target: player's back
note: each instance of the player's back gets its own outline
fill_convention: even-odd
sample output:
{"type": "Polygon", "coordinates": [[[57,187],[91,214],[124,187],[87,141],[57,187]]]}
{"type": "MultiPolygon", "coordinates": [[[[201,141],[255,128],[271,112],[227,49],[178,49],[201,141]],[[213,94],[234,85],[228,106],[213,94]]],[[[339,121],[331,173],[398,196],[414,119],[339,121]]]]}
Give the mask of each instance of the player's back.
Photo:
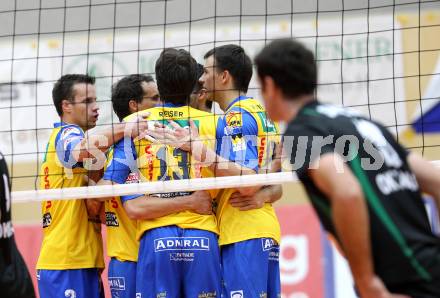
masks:
{"type": "Polygon", "coordinates": [[[293,148],[292,152],[297,152],[296,157],[291,163],[302,181],[317,212],[325,228],[336,235],[335,227],[331,218],[331,204],[307,175],[311,152],[334,153],[347,157],[347,164],[361,186],[369,208],[371,237],[375,271],[389,284],[411,280],[423,279],[428,276],[426,268],[433,266],[425,261],[435,259],[440,251],[440,240],[432,234],[418,184],[407,161],[407,151],[399,144],[385,127],[348,110],[334,106],[312,102],[301,109],[296,118],[289,126],[285,134],[285,145],[293,148]],[[307,137],[308,145],[299,145],[300,137],[307,137]],[[312,148],[314,143],[322,148],[312,148]],[[326,142],[322,142],[319,138],[327,138],[326,142]],[[395,274],[398,269],[399,275],[395,274]]]}
{"type": "MultiPolygon", "coordinates": [[[[139,172],[140,180],[145,181],[159,181],[176,180],[206,177],[213,176],[206,168],[200,168],[192,159],[191,154],[181,149],[166,145],[153,143],[145,139],[132,142],[137,160],[137,165],[139,172]]],[[[190,125],[189,120],[193,121],[198,129],[200,137],[207,145],[213,148],[215,143],[215,133],[217,118],[215,115],[186,106],[166,105],[145,110],[151,113],[148,119],[150,121],[156,121],[165,125],[168,125],[168,120],[172,120],[182,127],[186,127],[190,125]]],[[[206,230],[218,233],[215,216],[211,215],[202,215],[189,211],[184,211],[155,219],[140,221],[138,239],[144,231],[163,226],[176,225],[182,228],[190,228],[206,230]]],[[[173,192],[171,193],[158,193],[152,195],[166,199],[189,194],[188,192],[173,192]]],[[[130,119],[136,117],[136,113],[126,118],[130,119]]]]}
{"type": "MultiPolygon", "coordinates": [[[[41,206],[42,210],[43,232],[44,236],[41,251],[37,265],[37,269],[51,269],[56,270],[104,267],[102,252],[102,244],[100,231],[95,230],[94,224],[88,220],[88,215],[85,203],[81,198],[74,200],[61,200],[43,201],[41,206]]],[[[81,130],[78,126],[61,124],[53,129],[52,133],[48,142],[45,155],[40,170],[40,189],[46,189],[76,187],[84,185],[84,176],[87,172],[84,168],[78,166],[71,169],[65,168],[59,158],[57,153],[60,149],[57,145],[59,139],[69,135],[72,131],[81,130]]]]}

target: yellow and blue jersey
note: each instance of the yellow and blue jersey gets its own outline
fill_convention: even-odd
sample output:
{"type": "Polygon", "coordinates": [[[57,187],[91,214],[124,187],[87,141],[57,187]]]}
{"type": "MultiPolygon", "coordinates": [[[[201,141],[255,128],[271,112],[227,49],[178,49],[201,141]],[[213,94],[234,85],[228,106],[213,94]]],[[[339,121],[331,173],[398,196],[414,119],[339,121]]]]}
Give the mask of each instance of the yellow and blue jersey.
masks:
{"type": "MultiPolygon", "coordinates": [[[[86,205],[83,199],[70,200],[42,201],[43,241],[36,269],[64,270],[69,269],[96,268],[104,268],[101,231],[95,228],[95,224],[89,221],[86,205]]],[[[72,151],[78,143],[84,139],[84,132],[79,126],[62,123],[56,123],[49,139],[40,172],[40,189],[46,189],[76,187],[85,185],[84,176],[87,172],[82,166],[82,164],[75,161],[72,151]]]]}
{"type": "MultiPolygon", "coordinates": [[[[107,253],[109,257],[113,257],[120,261],[129,261],[136,262],[138,258],[139,243],[136,238],[137,224],[137,220],[131,220],[126,213],[120,197],[113,197],[113,198],[105,202],[105,213],[107,232],[107,253]]],[[[134,183],[138,183],[139,177],[137,173],[130,173],[125,182],[127,184],[134,183]]],[[[107,166],[113,156],[113,151],[112,148],[109,152],[107,166]]]]}
{"type": "MultiPolygon", "coordinates": [[[[226,110],[223,118],[219,120],[217,128],[217,154],[241,165],[252,169],[257,173],[268,169],[275,149],[275,144],[280,143],[279,127],[268,118],[264,108],[256,99],[240,96],[233,101],[226,110]]],[[[219,225],[220,235],[219,244],[224,245],[257,238],[272,238],[279,243],[280,239],[280,226],[274,210],[271,204],[267,203],[261,208],[245,211],[241,211],[229,204],[229,198],[237,189],[222,189],[217,196],[217,217],[219,225]]]]}
{"type": "MultiPolygon", "coordinates": [[[[153,143],[144,139],[134,141],[130,138],[126,138],[115,144],[113,158],[104,174],[104,179],[123,184],[130,173],[138,173],[141,181],[157,181],[176,180],[213,176],[207,169],[194,165],[191,155],[187,152],[171,146],[153,143]]],[[[178,106],[167,104],[162,106],[144,110],[150,112],[149,121],[156,121],[167,124],[169,120],[173,120],[183,127],[189,126],[189,119],[193,120],[199,131],[200,136],[208,146],[214,149],[216,124],[218,119],[215,115],[186,106],[178,106]]],[[[145,231],[159,227],[174,225],[186,229],[190,228],[205,230],[218,233],[216,218],[212,215],[202,215],[189,211],[185,211],[154,219],[138,221],[138,232],[137,236],[139,240],[145,231]]],[[[157,197],[170,198],[190,194],[186,192],[177,192],[179,193],[152,194],[157,197]]],[[[133,198],[137,196],[121,197],[123,201],[133,198]]],[[[136,112],[125,119],[130,119],[137,116],[136,112]]]]}

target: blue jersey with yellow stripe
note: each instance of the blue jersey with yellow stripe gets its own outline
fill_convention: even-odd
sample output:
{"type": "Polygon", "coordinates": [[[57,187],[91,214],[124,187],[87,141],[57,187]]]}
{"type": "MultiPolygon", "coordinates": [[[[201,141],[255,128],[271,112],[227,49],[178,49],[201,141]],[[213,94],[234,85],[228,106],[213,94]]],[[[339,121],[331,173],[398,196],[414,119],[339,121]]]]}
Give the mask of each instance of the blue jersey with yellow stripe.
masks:
{"type": "MultiPolygon", "coordinates": [[[[232,101],[225,112],[225,116],[218,122],[217,131],[217,154],[223,157],[259,172],[265,171],[269,168],[276,144],[281,140],[279,133],[278,125],[267,118],[264,108],[256,99],[241,96],[232,101]]],[[[217,197],[218,204],[217,211],[217,218],[219,223],[220,237],[219,241],[220,245],[224,245],[251,239],[267,237],[280,241],[280,227],[272,205],[267,203],[260,209],[241,211],[229,204],[229,198],[236,189],[225,189],[220,191],[217,197]]]]}

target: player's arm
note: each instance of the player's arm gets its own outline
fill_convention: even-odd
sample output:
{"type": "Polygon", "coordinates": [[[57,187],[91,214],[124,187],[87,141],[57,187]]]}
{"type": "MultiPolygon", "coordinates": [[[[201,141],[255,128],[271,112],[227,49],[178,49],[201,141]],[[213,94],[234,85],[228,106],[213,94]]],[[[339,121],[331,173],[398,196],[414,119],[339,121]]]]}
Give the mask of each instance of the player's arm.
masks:
{"type": "MultiPolygon", "coordinates": [[[[233,193],[230,197],[229,202],[232,206],[241,210],[242,211],[261,208],[263,207],[265,203],[273,203],[281,199],[283,192],[281,185],[267,185],[251,196],[244,196],[237,192],[233,193]]],[[[275,153],[272,161],[270,167],[270,172],[273,173],[281,171],[281,158],[282,144],[276,144],[275,153]]]]}
{"type": "Polygon", "coordinates": [[[141,136],[148,130],[148,123],[146,120],[150,113],[148,112],[140,112],[136,118],[131,121],[118,123],[103,127],[97,127],[87,131],[84,138],[72,150],[74,159],[78,162],[82,162],[85,158],[100,158],[105,162],[105,155],[101,153],[106,151],[106,150],[125,136],[129,136],[135,138],[141,135],[141,136]]]}
{"type": "MultiPolygon", "coordinates": [[[[127,178],[131,172],[136,172],[138,171],[136,162],[137,158],[137,154],[134,145],[133,140],[126,137],[117,142],[113,148],[113,154],[109,160],[109,162],[102,179],[96,184],[100,186],[105,185],[121,184],[125,184],[127,178]]],[[[112,198],[100,198],[98,200],[104,201],[112,198]]]]}
{"type": "Polygon", "coordinates": [[[208,192],[204,191],[196,191],[190,195],[177,197],[170,199],[145,195],[141,196],[130,196],[122,197],[123,204],[127,214],[131,219],[138,220],[149,220],[185,211],[192,211],[201,214],[208,215],[212,213],[212,199],[208,192]]]}
{"type": "Polygon", "coordinates": [[[412,172],[413,172],[422,191],[432,196],[436,203],[438,214],[440,214],[440,171],[434,166],[417,153],[412,152],[407,156],[407,161],[409,165],[412,172]]]}
{"type": "Polygon", "coordinates": [[[274,203],[282,197],[282,185],[268,185],[270,186],[265,186],[259,190],[254,194],[250,196],[243,196],[240,192],[236,192],[231,195],[229,202],[232,206],[241,210],[242,211],[261,208],[263,207],[265,203],[274,203]]]}
{"type": "MultiPolygon", "coordinates": [[[[89,217],[97,222],[101,222],[103,210],[103,202],[95,199],[86,199],[85,201],[88,214],[89,217]]],[[[97,170],[95,171],[89,171],[85,177],[85,181],[88,186],[93,186],[101,179],[103,174],[103,170],[97,170]]]]}
{"type": "Polygon", "coordinates": [[[308,169],[308,174],[318,188],[329,198],[332,209],[332,217],[335,228],[343,250],[347,258],[356,284],[363,298],[384,297],[399,297],[397,296],[392,296],[387,290],[380,279],[375,275],[372,258],[369,226],[369,217],[366,204],[360,184],[340,156],[334,153],[324,153],[318,160],[313,162],[312,166],[308,169]],[[337,171],[342,168],[344,171],[337,171]]]}
{"type": "MultiPolygon", "coordinates": [[[[256,174],[258,166],[257,144],[251,149],[245,151],[246,157],[240,160],[235,159],[236,153],[232,149],[232,145],[222,147],[228,149],[222,154],[217,154],[217,151],[206,144],[199,136],[198,129],[193,121],[189,120],[190,125],[189,129],[181,128],[176,122],[168,121],[174,130],[164,129],[160,129],[153,132],[147,132],[159,143],[168,144],[186,151],[191,152],[192,157],[204,167],[208,168],[218,177],[230,176],[251,175],[256,174]],[[249,165],[242,165],[247,162],[249,165]],[[229,158],[223,157],[228,156],[229,158]]],[[[256,186],[254,187],[248,187],[237,189],[243,195],[252,195],[262,187],[256,186]]],[[[249,136],[256,136],[257,132],[245,134],[249,136]]],[[[228,140],[222,138],[222,142],[228,140]]],[[[243,130],[243,135],[247,132],[243,130]]]]}

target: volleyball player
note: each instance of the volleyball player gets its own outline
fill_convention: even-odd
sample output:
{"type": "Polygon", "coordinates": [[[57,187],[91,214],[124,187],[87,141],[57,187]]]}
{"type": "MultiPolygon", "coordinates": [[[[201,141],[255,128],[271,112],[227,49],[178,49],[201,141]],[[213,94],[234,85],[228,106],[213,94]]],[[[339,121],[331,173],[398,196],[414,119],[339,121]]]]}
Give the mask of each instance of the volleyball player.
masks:
{"type": "MultiPolygon", "coordinates": [[[[232,297],[235,293],[239,293],[246,297],[259,297],[263,295],[270,297],[278,297],[280,293],[280,278],[278,257],[280,238],[280,229],[277,217],[271,203],[281,197],[281,186],[273,186],[264,189],[257,195],[253,192],[247,194],[238,189],[227,189],[221,190],[217,197],[218,208],[216,213],[219,224],[220,234],[219,242],[221,246],[224,287],[224,295],[232,297]]],[[[236,45],[225,45],[214,48],[205,54],[204,73],[200,80],[207,92],[209,100],[217,102],[226,115],[218,123],[216,132],[217,142],[217,154],[241,165],[254,173],[269,171],[269,162],[275,149],[275,145],[281,141],[277,125],[267,118],[265,110],[258,101],[246,95],[252,75],[252,64],[244,49],[236,45]]],[[[224,174],[216,170],[216,176],[231,175],[232,171],[224,174]]]]}
{"type": "MultiPolygon", "coordinates": [[[[190,98],[190,106],[196,109],[203,110],[201,111],[211,112],[212,110],[213,102],[209,100],[207,100],[207,93],[205,89],[204,90],[203,85],[201,82],[197,81],[190,98]]],[[[204,69],[203,65],[202,65],[198,63],[197,66],[197,77],[199,78],[203,75],[204,69]]]]}
{"type": "MultiPolygon", "coordinates": [[[[84,177],[87,173],[85,162],[93,157],[96,163],[90,167],[103,165],[105,161],[105,156],[102,152],[107,150],[112,143],[123,137],[126,129],[130,127],[129,133],[135,137],[146,131],[147,125],[143,114],[131,123],[124,123],[100,130],[92,129],[85,134],[84,132],[96,126],[99,108],[96,103],[95,79],[89,75],[63,75],[55,84],[52,92],[54,104],[61,121],[55,124],[47,146],[40,172],[40,188],[48,189],[80,186],[84,185],[84,177]]],[[[43,241],[37,265],[37,275],[40,297],[63,297],[67,296],[88,297],[100,297],[99,274],[100,269],[104,267],[100,230],[96,230],[94,222],[90,221],[85,200],[42,201],[43,233],[43,241]]]]}
{"type": "MultiPolygon", "coordinates": [[[[148,196],[122,197],[127,212],[131,217],[139,219],[138,228],[138,237],[140,244],[137,271],[136,290],[138,297],[220,297],[221,279],[219,251],[217,239],[217,222],[211,211],[211,198],[206,191],[200,192],[181,192],[159,193],[148,196]],[[180,204],[191,200],[198,200],[199,204],[180,204]],[[199,205],[205,206],[202,212],[201,208],[199,205]]],[[[186,50],[164,49],[156,63],[156,78],[163,105],[147,110],[151,113],[150,120],[166,123],[172,119],[185,126],[189,126],[188,119],[193,119],[206,143],[214,141],[216,118],[211,114],[194,109],[188,106],[191,92],[197,81],[196,62],[186,50]]],[[[104,175],[104,179],[120,184],[125,182],[130,172],[139,171],[140,178],[144,181],[171,180],[194,178],[209,174],[206,169],[202,169],[192,162],[191,155],[182,150],[144,140],[125,139],[116,144],[114,150],[114,157],[104,175]]]]}
{"type": "MultiPolygon", "coordinates": [[[[198,161],[208,165],[217,176],[251,175],[260,172],[280,171],[279,160],[275,163],[271,163],[272,155],[280,139],[277,126],[268,119],[261,104],[255,100],[245,96],[252,74],[252,66],[249,58],[241,47],[233,45],[214,48],[205,55],[204,75],[200,78],[209,100],[216,101],[225,112],[225,117],[219,119],[216,132],[217,150],[212,150],[199,141],[199,137],[191,122],[192,128],[188,130],[173,124],[175,131],[166,136],[174,146],[190,151],[198,161]]],[[[262,189],[258,187],[220,190],[216,198],[218,205],[216,213],[220,229],[220,243],[222,250],[222,265],[224,285],[224,295],[228,296],[239,295],[252,297],[262,295],[273,297],[280,295],[279,252],[280,229],[279,224],[271,204],[282,196],[281,186],[270,186],[262,189]]],[[[158,132],[150,132],[159,140],[158,132]]]]}
{"type": "Polygon", "coordinates": [[[255,59],[263,96],[270,118],[280,121],[290,121],[284,139],[287,152],[292,149],[291,162],[305,188],[324,227],[335,236],[348,260],[358,290],[362,298],[413,297],[440,297],[440,239],[432,233],[422,198],[421,191],[432,195],[440,211],[440,172],[416,153],[406,151],[382,125],[342,108],[321,103],[316,99],[317,67],[313,54],[298,41],[287,39],[273,41],[262,50],[255,59]]]}
{"type": "Polygon", "coordinates": [[[11,208],[10,179],[8,169],[3,155],[0,152],[0,173],[1,177],[0,186],[0,256],[0,282],[1,296],[4,297],[27,298],[31,298],[35,297],[32,281],[25,263],[20,253],[17,248],[14,235],[14,231],[11,220],[11,208]]]}
{"type": "MultiPolygon", "coordinates": [[[[107,253],[110,258],[108,273],[108,284],[113,298],[130,298],[135,296],[136,267],[138,254],[139,243],[136,238],[136,221],[129,218],[124,209],[120,197],[114,197],[105,201],[105,223],[107,227],[107,253]]],[[[152,77],[148,75],[133,74],[125,77],[118,81],[112,89],[112,94],[111,98],[113,109],[120,121],[121,121],[130,114],[150,108],[160,104],[160,99],[156,83],[152,77]]],[[[125,183],[138,183],[138,174],[134,172],[129,174],[125,183]]],[[[113,153],[110,148],[108,155],[108,160],[111,161],[113,153]]]]}

